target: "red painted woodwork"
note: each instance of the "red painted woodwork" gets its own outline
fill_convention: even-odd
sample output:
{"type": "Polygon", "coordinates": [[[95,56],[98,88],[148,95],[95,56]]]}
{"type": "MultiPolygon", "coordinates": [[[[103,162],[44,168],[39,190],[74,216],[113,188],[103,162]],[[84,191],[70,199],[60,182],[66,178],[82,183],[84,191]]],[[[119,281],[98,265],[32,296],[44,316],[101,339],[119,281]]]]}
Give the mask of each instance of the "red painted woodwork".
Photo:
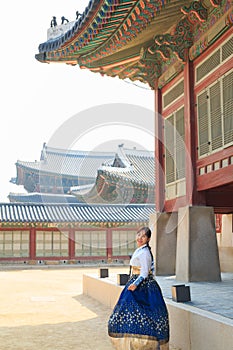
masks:
{"type": "Polygon", "coordinates": [[[207,206],[211,206],[215,208],[214,209],[215,213],[228,214],[233,212],[233,186],[226,187],[228,188],[221,187],[218,189],[207,191],[206,190],[207,206]]]}
{"type": "MultiPolygon", "coordinates": [[[[0,257],[0,261],[9,261],[22,262],[26,263],[35,264],[39,261],[46,261],[63,262],[70,261],[73,263],[81,263],[86,261],[101,262],[107,262],[113,260],[128,260],[130,256],[116,255],[113,258],[112,241],[112,231],[121,230],[123,228],[109,228],[102,230],[106,232],[106,250],[105,255],[101,256],[75,256],[75,231],[77,231],[77,228],[59,228],[55,227],[47,228],[41,228],[37,227],[25,228],[25,224],[23,222],[22,225],[15,227],[14,224],[10,227],[0,227],[0,235],[2,230],[3,232],[9,231],[11,232],[23,230],[28,230],[30,235],[29,240],[29,252],[28,256],[24,257],[16,257],[12,256],[8,257],[0,257]],[[54,232],[56,231],[63,232],[69,237],[68,246],[68,256],[40,256],[36,255],[36,233],[40,231],[54,232]]],[[[79,230],[90,232],[90,230],[94,233],[96,229],[98,232],[101,228],[82,228],[79,230]]],[[[129,231],[137,231],[138,227],[132,228],[128,228],[128,229],[124,227],[123,229],[129,231]]]]}
{"type": "Polygon", "coordinates": [[[198,191],[202,191],[204,190],[211,189],[228,184],[232,184],[233,182],[233,164],[232,164],[228,166],[202,175],[198,175],[197,178],[197,187],[198,191]]]}
{"type": "MultiPolygon", "coordinates": [[[[233,146],[231,146],[222,150],[209,155],[210,156],[204,157],[202,158],[197,161],[197,169],[199,169],[208,165],[213,164],[218,161],[220,161],[229,157],[233,156],[233,146]]],[[[199,170],[198,173],[199,175],[199,170]]]]}
{"type": "Polygon", "coordinates": [[[30,231],[30,246],[29,250],[30,252],[29,257],[30,255],[30,260],[35,260],[36,258],[36,230],[35,228],[31,228],[30,231]]]}
{"type": "Polygon", "coordinates": [[[204,60],[212,53],[221,45],[228,39],[232,36],[233,32],[233,26],[226,31],[226,32],[221,35],[217,41],[216,41],[210,46],[199,56],[195,59],[194,63],[195,67],[201,63],[204,60]]]}
{"type": "Polygon", "coordinates": [[[111,229],[107,229],[106,236],[107,234],[106,238],[107,244],[107,259],[110,260],[111,260],[112,256],[112,231],[111,229]]]}
{"type": "Polygon", "coordinates": [[[184,105],[184,96],[183,96],[179,98],[171,105],[167,107],[163,111],[163,117],[165,118],[172,114],[173,112],[177,110],[184,105]]]}
{"type": "Polygon", "coordinates": [[[155,201],[155,206],[157,211],[161,213],[164,209],[165,195],[165,173],[164,150],[164,143],[163,128],[162,105],[162,96],[161,91],[158,87],[158,81],[156,81],[155,90],[155,163],[156,161],[155,168],[155,194],[156,192],[155,201]]]}
{"type": "Polygon", "coordinates": [[[220,214],[216,214],[215,219],[216,217],[216,233],[221,233],[222,231],[222,215],[220,214]]]}
{"type": "Polygon", "coordinates": [[[75,232],[74,228],[70,228],[69,231],[69,257],[70,259],[74,259],[75,257],[75,232]]]}
{"type": "MultiPolygon", "coordinates": [[[[181,207],[187,205],[206,205],[214,207],[215,212],[228,213],[233,211],[233,204],[231,204],[233,196],[232,185],[233,187],[233,164],[232,160],[233,154],[233,146],[209,155],[198,160],[198,136],[196,102],[196,95],[230,70],[233,66],[233,58],[229,59],[199,83],[195,85],[195,70],[198,65],[205,60],[208,56],[228,39],[233,34],[233,27],[224,34],[210,47],[193,62],[186,62],[183,72],[163,87],[162,91],[163,95],[181,79],[184,78],[184,95],[175,101],[162,112],[164,118],[170,115],[180,107],[184,105],[185,125],[186,166],[186,199],[183,197],[165,201],[165,205],[164,209],[169,212],[176,211],[181,207]],[[223,165],[223,160],[228,163],[223,165]],[[221,191],[215,190],[221,187],[221,191]],[[215,163],[220,162],[217,167],[215,163]],[[214,170],[214,166],[219,169],[214,170]]],[[[156,187],[156,196],[161,192],[156,187]]]]}
{"type": "Polygon", "coordinates": [[[194,99],[193,95],[194,85],[194,76],[193,65],[191,62],[187,62],[184,68],[184,109],[185,121],[184,119],[185,125],[185,163],[186,185],[186,205],[195,205],[194,194],[196,191],[196,181],[195,174],[194,170],[196,165],[196,154],[195,139],[194,135],[196,134],[191,131],[196,130],[194,114],[194,99]]]}
{"type": "Polygon", "coordinates": [[[226,213],[233,212],[233,165],[230,160],[233,155],[233,146],[223,150],[210,155],[210,156],[200,159],[197,163],[197,186],[198,190],[204,192],[206,195],[206,204],[214,207],[215,212],[226,213]],[[214,164],[218,162],[221,169],[214,170],[214,164]],[[223,167],[223,160],[228,160],[228,166],[223,167]],[[204,169],[205,173],[200,176],[200,169],[204,169]],[[208,168],[212,168],[210,172],[206,172],[208,168]]]}
{"type": "Polygon", "coordinates": [[[183,197],[178,197],[170,200],[166,200],[165,205],[165,211],[168,212],[174,212],[178,211],[179,208],[182,207],[186,206],[186,196],[181,196],[183,197]]]}
{"type": "Polygon", "coordinates": [[[165,93],[176,84],[183,78],[183,72],[181,72],[176,76],[163,87],[162,90],[163,94],[165,93]]]}

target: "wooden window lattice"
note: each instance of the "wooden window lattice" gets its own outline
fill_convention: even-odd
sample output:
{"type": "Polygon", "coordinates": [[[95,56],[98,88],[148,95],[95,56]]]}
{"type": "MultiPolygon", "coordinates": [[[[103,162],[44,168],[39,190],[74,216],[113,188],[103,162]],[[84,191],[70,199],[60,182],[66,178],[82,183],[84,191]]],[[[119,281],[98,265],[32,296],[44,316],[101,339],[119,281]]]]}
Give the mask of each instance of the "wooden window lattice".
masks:
{"type": "Polygon", "coordinates": [[[184,93],[184,80],[181,80],[180,82],[173,87],[167,92],[164,94],[163,99],[163,108],[165,108],[175,101],[177,98],[181,97],[184,93]]]}
{"type": "Polygon", "coordinates": [[[221,78],[212,85],[202,92],[197,97],[198,125],[198,132],[199,140],[198,142],[199,156],[203,156],[231,145],[233,141],[233,71],[232,71],[221,78]]]}
{"type": "Polygon", "coordinates": [[[29,255],[29,238],[30,236],[28,231],[0,231],[0,257],[28,257],[29,255]]]}
{"type": "Polygon", "coordinates": [[[233,51],[233,37],[232,37],[224,43],[202,63],[196,68],[196,80],[197,84],[199,82],[208,75],[220,66],[220,64],[228,59],[232,57],[233,51]]]}
{"type": "Polygon", "coordinates": [[[106,248],[107,244],[106,239],[106,231],[76,231],[75,234],[75,255],[78,256],[106,256],[106,248]]]}
{"type": "Polygon", "coordinates": [[[59,231],[60,232],[54,231],[36,231],[36,256],[42,257],[43,256],[52,256],[50,257],[59,256],[68,256],[68,234],[63,233],[59,231]]]}
{"type": "Polygon", "coordinates": [[[185,143],[184,136],[185,138],[184,115],[184,107],[183,107],[177,111],[167,118],[165,120],[165,133],[164,137],[165,141],[165,163],[166,185],[166,199],[171,199],[177,197],[183,196],[186,192],[185,171],[185,143]]]}
{"type": "Polygon", "coordinates": [[[217,67],[218,67],[221,61],[220,57],[220,49],[219,49],[214,53],[206,60],[199,66],[197,67],[196,72],[196,81],[198,82],[211,72],[213,70],[217,67]]]}
{"type": "Polygon", "coordinates": [[[113,256],[128,256],[132,255],[136,247],[135,238],[135,231],[130,231],[118,230],[112,232],[112,237],[113,247],[112,245],[113,252],[113,256]]]}
{"type": "Polygon", "coordinates": [[[221,98],[220,82],[218,80],[209,90],[209,106],[211,123],[210,128],[211,126],[211,146],[212,150],[220,149],[218,148],[222,147],[222,127],[221,98]]]}
{"type": "Polygon", "coordinates": [[[224,44],[223,43],[222,50],[222,61],[224,61],[232,56],[233,52],[233,37],[231,38],[224,44]]]}
{"type": "Polygon", "coordinates": [[[224,143],[225,145],[229,144],[233,142],[233,70],[232,72],[223,78],[223,105],[224,135],[224,143]]]}

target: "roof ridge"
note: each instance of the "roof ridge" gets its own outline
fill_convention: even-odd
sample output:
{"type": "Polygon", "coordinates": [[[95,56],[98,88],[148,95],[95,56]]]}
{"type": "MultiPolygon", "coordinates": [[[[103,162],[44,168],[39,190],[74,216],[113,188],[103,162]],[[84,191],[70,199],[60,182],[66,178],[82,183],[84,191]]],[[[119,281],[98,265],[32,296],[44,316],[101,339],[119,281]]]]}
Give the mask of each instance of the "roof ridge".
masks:
{"type": "Polygon", "coordinates": [[[144,206],[150,207],[154,207],[155,205],[151,203],[129,203],[125,204],[119,203],[115,204],[111,203],[90,203],[92,204],[86,203],[65,203],[67,204],[61,203],[16,203],[0,202],[0,207],[5,206],[9,206],[7,207],[14,206],[62,206],[60,207],[66,206],[89,207],[146,207],[144,206]]]}

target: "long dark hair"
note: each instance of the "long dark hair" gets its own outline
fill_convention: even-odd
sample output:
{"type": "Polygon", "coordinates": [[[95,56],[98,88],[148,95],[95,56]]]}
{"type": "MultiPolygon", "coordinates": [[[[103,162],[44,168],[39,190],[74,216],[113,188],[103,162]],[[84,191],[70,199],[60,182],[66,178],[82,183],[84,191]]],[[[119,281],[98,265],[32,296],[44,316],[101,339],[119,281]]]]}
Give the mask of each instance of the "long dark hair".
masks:
{"type": "MultiPolygon", "coordinates": [[[[146,227],[142,227],[136,232],[138,233],[142,232],[143,230],[144,232],[147,237],[148,238],[150,239],[152,234],[150,228],[145,226],[146,227]]],[[[147,241],[147,246],[149,250],[152,260],[153,262],[154,260],[154,258],[152,253],[151,248],[148,242],[147,241]]]]}

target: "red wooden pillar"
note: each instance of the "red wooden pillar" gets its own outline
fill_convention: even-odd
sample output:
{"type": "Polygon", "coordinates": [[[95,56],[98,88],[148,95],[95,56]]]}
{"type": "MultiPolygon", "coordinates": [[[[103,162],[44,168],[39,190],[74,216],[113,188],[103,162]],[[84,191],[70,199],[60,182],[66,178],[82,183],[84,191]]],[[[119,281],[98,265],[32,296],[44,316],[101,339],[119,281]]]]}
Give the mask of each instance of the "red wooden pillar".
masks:
{"type": "Polygon", "coordinates": [[[161,213],[164,209],[165,197],[165,174],[164,153],[164,139],[163,126],[164,124],[162,114],[162,95],[161,91],[158,86],[158,81],[156,78],[155,87],[155,203],[156,211],[161,213]]]}
{"type": "Polygon", "coordinates": [[[186,205],[198,205],[202,204],[205,205],[205,198],[204,194],[198,193],[197,190],[196,167],[197,155],[197,136],[198,128],[197,130],[196,111],[195,105],[194,86],[194,71],[193,64],[190,60],[185,64],[184,71],[184,100],[185,140],[185,165],[186,187],[186,205]]]}
{"type": "Polygon", "coordinates": [[[30,231],[30,238],[29,243],[30,241],[29,254],[30,260],[36,260],[36,228],[31,228],[30,231]]]}
{"type": "Polygon", "coordinates": [[[106,252],[107,256],[107,260],[111,260],[112,258],[112,229],[110,228],[108,228],[106,232],[106,247],[107,251],[106,252]]]}
{"type": "Polygon", "coordinates": [[[69,237],[68,235],[69,239],[69,259],[75,259],[75,230],[74,228],[70,228],[69,231],[69,237]]]}

